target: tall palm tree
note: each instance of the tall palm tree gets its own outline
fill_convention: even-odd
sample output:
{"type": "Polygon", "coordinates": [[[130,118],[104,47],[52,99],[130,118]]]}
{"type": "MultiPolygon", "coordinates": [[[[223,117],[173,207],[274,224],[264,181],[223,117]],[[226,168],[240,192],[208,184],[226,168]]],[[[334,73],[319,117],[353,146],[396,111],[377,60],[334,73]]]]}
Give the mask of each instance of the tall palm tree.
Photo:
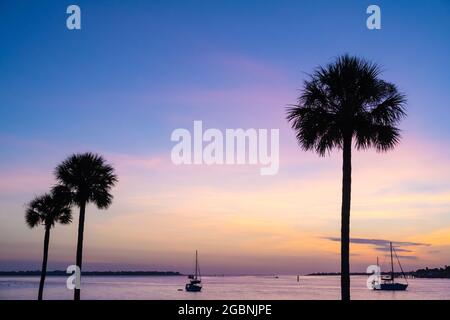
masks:
{"type": "Polygon", "coordinates": [[[42,267],[38,295],[38,300],[42,300],[47,267],[48,253],[51,228],[57,223],[68,224],[72,221],[72,217],[70,205],[70,202],[55,191],[50,194],[45,194],[32,200],[27,206],[25,214],[26,223],[31,228],[43,225],[45,229],[44,244],[42,267]]]}
{"type": "Polygon", "coordinates": [[[381,152],[387,151],[395,147],[400,139],[400,131],[397,126],[401,119],[405,116],[406,97],[400,93],[395,85],[380,79],[381,71],[380,67],[376,64],[360,58],[347,55],[339,56],[333,63],[323,67],[318,67],[304,84],[298,103],[287,110],[287,119],[296,133],[296,137],[301,148],[305,150],[312,150],[323,156],[335,148],[343,150],[342,204],[341,211],[341,299],[350,300],[350,277],[349,254],[350,232],[351,178],[351,159],[353,146],[358,150],[372,147],[381,152]]]}
{"type": "MultiPolygon", "coordinates": [[[[80,209],[79,214],[78,239],[77,244],[76,264],[81,272],[82,264],[83,238],[84,231],[85,211],[87,203],[93,203],[100,209],[107,209],[112,202],[113,197],[110,192],[112,188],[118,180],[113,167],[110,165],[99,155],[91,153],[85,153],[83,154],[75,154],[69,157],[65,160],[55,169],[55,173],[58,183],[70,191],[73,204],[77,205],[80,209]]],[[[74,300],[80,300],[80,289],[75,287],[74,296],[74,300]]]]}

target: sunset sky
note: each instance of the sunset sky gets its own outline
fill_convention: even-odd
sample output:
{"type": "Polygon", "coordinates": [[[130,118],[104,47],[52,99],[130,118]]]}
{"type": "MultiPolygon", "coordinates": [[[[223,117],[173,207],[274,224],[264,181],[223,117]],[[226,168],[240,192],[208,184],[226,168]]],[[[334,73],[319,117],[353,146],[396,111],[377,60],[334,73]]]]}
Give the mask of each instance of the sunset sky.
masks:
{"type": "MultiPolygon", "coordinates": [[[[307,73],[343,53],[361,56],[383,65],[383,78],[396,84],[408,97],[407,118],[401,124],[403,139],[395,150],[385,154],[369,151],[355,152],[353,158],[351,230],[351,271],[362,271],[379,256],[382,264],[387,265],[385,241],[396,241],[405,270],[426,266],[435,267],[450,263],[450,41],[450,2],[376,1],[382,11],[382,30],[366,29],[366,9],[370,1],[215,1],[0,1],[0,270],[35,270],[40,268],[44,233],[42,228],[28,230],[24,220],[25,204],[54,185],[53,168],[73,152],[92,151],[103,155],[117,170],[119,184],[114,190],[114,203],[106,212],[88,206],[85,230],[83,268],[89,270],[160,270],[191,271],[195,250],[199,249],[202,272],[207,274],[306,273],[317,271],[339,271],[340,202],[341,192],[341,151],[323,158],[300,149],[285,118],[286,107],[295,102],[307,73]],[[275,128],[280,130],[280,169],[276,176],[261,176],[256,165],[175,166],[171,161],[171,132],[178,127],[192,130],[194,120],[202,120],[204,128],[275,128]],[[82,30],[69,31],[66,27],[66,7],[73,2],[81,6],[82,30]]],[[[64,269],[75,261],[78,213],[75,207],[74,224],[67,226],[57,225],[50,237],[49,270],[64,269]]]]}

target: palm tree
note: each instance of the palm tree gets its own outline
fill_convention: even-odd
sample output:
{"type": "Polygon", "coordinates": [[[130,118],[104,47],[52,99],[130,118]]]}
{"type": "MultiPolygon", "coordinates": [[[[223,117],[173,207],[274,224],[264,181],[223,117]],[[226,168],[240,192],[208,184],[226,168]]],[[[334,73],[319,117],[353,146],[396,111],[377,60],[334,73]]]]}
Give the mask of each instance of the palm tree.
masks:
{"type": "Polygon", "coordinates": [[[69,224],[72,220],[72,216],[70,206],[70,202],[55,191],[50,194],[45,194],[32,200],[27,206],[25,216],[26,222],[29,227],[32,228],[42,225],[45,227],[43,258],[41,271],[41,275],[38,294],[38,300],[42,300],[45,279],[46,275],[48,254],[50,235],[50,230],[57,222],[63,224],[69,224]]]}
{"type": "MultiPolygon", "coordinates": [[[[93,203],[100,209],[107,209],[112,202],[113,197],[110,192],[112,188],[118,180],[113,167],[105,162],[105,161],[100,155],[88,153],[82,154],[75,154],[69,157],[65,160],[55,169],[55,173],[58,183],[69,190],[71,194],[72,203],[78,206],[80,210],[79,219],[76,264],[81,272],[82,264],[83,238],[84,231],[85,211],[87,203],[93,203]]],[[[80,300],[80,289],[75,287],[74,300],[80,300]]]]}
{"type": "Polygon", "coordinates": [[[380,67],[376,64],[360,58],[344,55],[339,57],[332,63],[324,67],[318,67],[304,84],[298,103],[287,110],[287,119],[295,131],[298,142],[303,150],[312,150],[323,156],[336,148],[343,150],[342,204],[341,211],[341,299],[350,301],[350,277],[349,254],[350,232],[351,178],[351,158],[353,145],[357,150],[373,147],[380,152],[388,151],[396,146],[400,139],[400,131],[397,126],[401,119],[405,116],[406,97],[400,93],[395,85],[380,79],[381,71],[380,67]]]}

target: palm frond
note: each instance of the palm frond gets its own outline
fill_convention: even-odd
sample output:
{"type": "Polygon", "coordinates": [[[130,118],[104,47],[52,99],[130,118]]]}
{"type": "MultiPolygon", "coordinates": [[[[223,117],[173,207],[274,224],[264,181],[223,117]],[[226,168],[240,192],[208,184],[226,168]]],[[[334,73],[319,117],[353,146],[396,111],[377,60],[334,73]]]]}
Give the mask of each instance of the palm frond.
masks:
{"type": "Polygon", "coordinates": [[[25,218],[27,225],[31,228],[35,227],[39,225],[45,225],[50,227],[54,226],[56,222],[61,222],[65,224],[71,222],[71,214],[70,203],[66,201],[62,201],[60,198],[56,198],[53,193],[47,193],[32,200],[27,206],[25,213],[25,218]]]}
{"type": "Polygon", "coordinates": [[[75,154],[69,157],[58,166],[55,171],[55,175],[59,184],[69,190],[72,202],[78,205],[91,202],[94,203],[101,209],[107,208],[112,201],[112,195],[109,193],[118,181],[117,175],[115,174],[114,169],[111,165],[107,164],[103,157],[99,155],[87,152],[89,153],[75,154]]]}
{"type": "Polygon", "coordinates": [[[287,119],[296,133],[297,141],[304,150],[315,150],[321,157],[335,148],[342,148],[344,133],[353,136],[357,149],[365,149],[373,146],[378,151],[386,151],[398,144],[400,137],[399,130],[396,126],[402,118],[406,117],[406,98],[404,94],[400,93],[395,85],[379,78],[382,72],[381,66],[366,60],[346,54],[337,58],[334,62],[324,66],[319,66],[304,83],[301,94],[298,99],[298,104],[287,109],[287,119]]]}
{"type": "Polygon", "coordinates": [[[25,219],[27,224],[29,228],[33,228],[41,224],[41,218],[38,212],[35,211],[30,207],[26,209],[25,219]]]}

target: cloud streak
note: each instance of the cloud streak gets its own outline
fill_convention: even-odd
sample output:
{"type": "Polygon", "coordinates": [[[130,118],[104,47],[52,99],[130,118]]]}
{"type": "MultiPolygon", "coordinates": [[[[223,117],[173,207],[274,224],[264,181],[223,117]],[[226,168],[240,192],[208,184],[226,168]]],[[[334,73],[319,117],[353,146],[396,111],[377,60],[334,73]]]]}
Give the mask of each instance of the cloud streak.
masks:
{"type": "MultiPolygon", "coordinates": [[[[379,247],[383,247],[388,246],[391,241],[389,240],[382,239],[360,238],[351,238],[350,241],[352,243],[373,245],[379,247]]],[[[393,245],[396,246],[430,246],[430,244],[415,242],[396,241],[392,241],[393,245]]],[[[323,237],[328,240],[340,242],[340,238],[338,237],[323,237]]]]}

